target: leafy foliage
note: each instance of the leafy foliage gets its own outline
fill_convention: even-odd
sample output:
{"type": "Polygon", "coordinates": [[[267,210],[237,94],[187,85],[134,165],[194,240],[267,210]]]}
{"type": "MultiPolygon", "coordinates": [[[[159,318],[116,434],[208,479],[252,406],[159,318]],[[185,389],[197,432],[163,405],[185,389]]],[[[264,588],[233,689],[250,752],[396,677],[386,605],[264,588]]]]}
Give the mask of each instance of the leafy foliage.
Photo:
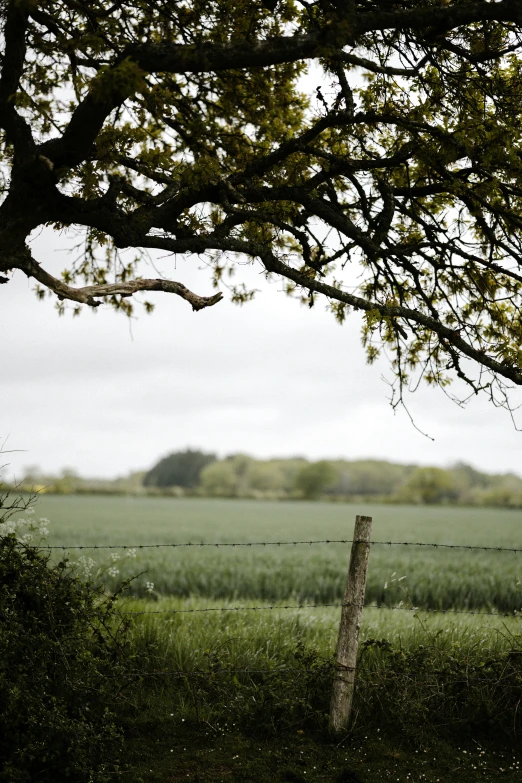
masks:
{"type": "Polygon", "coordinates": [[[207,454],[197,450],[186,449],[186,451],[173,453],[159,461],[144,477],[143,482],[144,486],[168,487],[177,486],[187,488],[195,487],[199,482],[200,474],[206,466],[213,463],[216,459],[215,454],[207,454]]]}
{"type": "Polygon", "coordinates": [[[60,299],[94,307],[104,300],[130,314],[130,297],[142,290],[176,293],[197,309],[218,303],[222,294],[202,298],[173,280],[143,278],[142,254],[153,248],[171,254],[204,254],[213,266],[215,284],[230,286],[232,301],[245,302],[254,294],[241,282],[227,282],[241,259],[255,260],[267,276],[283,278],[287,291],[312,305],[320,294],[341,323],[354,308],[365,313],[363,339],[370,362],[387,350],[395,376],[395,404],[414,378],[445,388],[455,377],[468,384],[472,392],[486,391],[496,404],[507,404],[507,384],[522,385],[522,258],[521,49],[522,14],[518,0],[452,0],[354,0],[350,2],[281,0],[277,2],[210,0],[161,5],[147,0],[52,0],[6,0],[2,5],[4,50],[0,83],[0,127],[3,131],[4,200],[0,205],[0,273],[19,268],[60,299]],[[84,227],[86,251],[56,279],[33,258],[25,240],[39,225],[84,227]],[[304,96],[302,78],[307,60],[316,61],[304,96]],[[122,257],[125,248],[137,248],[137,258],[122,257]]]}
{"type": "Polygon", "coordinates": [[[0,781],[7,783],[22,783],[29,780],[94,782],[112,779],[121,749],[122,733],[116,717],[118,696],[122,689],[125,629],[117,620],[112,598],[105,598],[74,575],[65,561],[52,566],[40,550],[16,539],[13,535],[1,535],[0,541],[0,699],[2,706],[0,717],[0,781]]]}
{"type": "Polygon", "coordinates": [[[317,462],[308,464],[302,467],[296,477],[296,487],[305,499],[313,499],[319,497],[327,489],[333,486],[336,478],[336,471],[334,465],[325,459],[317,462]]]}

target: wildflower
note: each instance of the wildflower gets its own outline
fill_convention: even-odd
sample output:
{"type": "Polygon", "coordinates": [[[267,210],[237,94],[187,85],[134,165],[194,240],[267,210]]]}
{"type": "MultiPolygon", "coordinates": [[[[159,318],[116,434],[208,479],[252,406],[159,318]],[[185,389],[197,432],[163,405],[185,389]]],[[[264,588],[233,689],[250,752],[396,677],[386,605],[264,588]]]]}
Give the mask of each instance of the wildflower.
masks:
{"type": "Polygon", "coordinates": [[[136,558],[136,550],[135,548],[131,548],[126,551],[126,557],[131,558],[136,558]]]}
{"type": "Polygon", "coordinates": [[[121,555],[119,553],[115,552],[114,552],[110,554],[110,559],[113,561],[111,562],[116,562],[120,559],[121,555]]]}
{"type": "Polygon", "coordinates": [[[145,586],[146,590],[150,593],[152,593],[154,589],[154,583],[149,581],[147,581],[145,586]]]}
{"type": "Polygon", "coordinates": [[[78,564],[80,568],[85,579],[89,579],[91,575],[93,569],[95,565],[95,561],[89,557],[81,556],[78,560],[78,564]]]}
{"type": "Polygon", "coordinates": [[[108,569],[108,573],[111,577],[115,577],[116,576],[120,573],[118,568],[117,568],[113,566],[114,567],[112,567],[108,569]]]}

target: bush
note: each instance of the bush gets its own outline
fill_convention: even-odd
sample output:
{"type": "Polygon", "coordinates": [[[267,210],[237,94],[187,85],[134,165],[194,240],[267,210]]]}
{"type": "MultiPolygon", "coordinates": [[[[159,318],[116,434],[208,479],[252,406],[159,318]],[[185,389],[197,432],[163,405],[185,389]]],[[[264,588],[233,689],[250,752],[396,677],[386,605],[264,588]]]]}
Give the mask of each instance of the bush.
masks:
{"type": "Polygon", "coordinates": [[[116,722],[116,708],[123,678],[125,627],[117,618],[114,607],[115,596],[107,597],[79,579],[65,561],[52,566],[46,554],[11,535],[0,535],[0,721],[0,782],[5,783],[21,783],[26,781],[92,783],[109,780],[108,773],[116,771],[122,742],[122,733],[116,722]]]}
{"type": "Polygon", "coordinates": [[[215,454],[207,454],[197,450],[188,449],[183,452],[175,452],[162,459],[144,476],[143,483],[144,487],[154,487],[163,488],[176,486],[189,489],[194,487],[198,484],[202,470],[207,466],[215,462],[216,458],[215,454]]]}
{"type": "Polygon", "coordinates": [[[338,477],[338,473],[334,465],[330,461],[323,460],[316,462],[306,464],[300,469],[296,477],[295,482],[296,489],[304,499],[317,499],[324,491],[333,486],[338,477]]]}

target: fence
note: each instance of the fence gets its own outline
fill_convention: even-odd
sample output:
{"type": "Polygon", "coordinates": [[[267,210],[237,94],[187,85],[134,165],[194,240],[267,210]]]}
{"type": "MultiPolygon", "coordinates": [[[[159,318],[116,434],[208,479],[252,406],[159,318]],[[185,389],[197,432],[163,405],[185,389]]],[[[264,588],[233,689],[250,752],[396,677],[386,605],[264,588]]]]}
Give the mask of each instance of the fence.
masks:
{"type": "MultiPolygon", "coordinates": [[[[326,544],[352,544],[344,599],[341,603],[309,603],[279,604],[256,606],[230,606],[178,609],[164,609],[121,612],[127,615],[189,614],[211,612],[257,612],[275,610],[333,607],[341,609],[341,613],[335,667],[327,666],[322,669],[332,671],[333,679],[330,715],[332,728],[338,732],[348,724],[355,685],[356,665],[359,632],[363,610],[367,567],[371,546],[378,545],[393,547],[427,547],[438,549],[522,553],[522,548],[402,541],[371,541],[371,517],[357,516],[353,539],[334,539],[240,542],[199,542],[140,544],[121,544],[54,546],[41,547],[50,550],[146,550],[162,548],[178,548],[277,547],[326,544]]],[[[473,611],[458,609],[434,609],[400,605],[381,607],[389,610],[415,612],[420,611],[441,614],[471,615],[497,617],[511,617],[522,616],[522,608],[519,612],[473,611]]],[[[260,673],[274,675],[290,671],[301,674],[319,673],[320,667],[309,669],[285,667],[275,667],[268,669],[213,669],[212,674],[260,673]]],[[[165,676],[174,677],[203,676],[207,670],[160,670],[149,672],[129,672],[129,676],[165,676]]]]}

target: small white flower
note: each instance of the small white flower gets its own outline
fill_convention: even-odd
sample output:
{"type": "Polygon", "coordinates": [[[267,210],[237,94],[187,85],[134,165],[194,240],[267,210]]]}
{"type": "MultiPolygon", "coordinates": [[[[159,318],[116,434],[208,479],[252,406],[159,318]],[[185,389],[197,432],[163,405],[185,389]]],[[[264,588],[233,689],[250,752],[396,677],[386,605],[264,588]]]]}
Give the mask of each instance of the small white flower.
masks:
{"type": "Polygon", "coordinates": [[[95,565],[95,561],[89,557],[82,556],[78,558],[78,563],[85,579],[89,579],[91,575],[93,569],[95,565]]]}
{"type": "Polygon", "coordinates": [[[119,569],[115,567],[112,567],[108,569],[108,572],[111,577],[114,577],[118,575],[119,573],[119,569]]]}
{"type": "Polygon", "coordinates": [[[119,553],[115,552],[114,552],[110,554],[110,559],[113,561],[111,562],[116,562],[120,559],[121,555],[119,553]]]}
{"type": "Polygon", "coordinates": [[[136,558],[136,550],[135,548],[131,548],[126,551],[126,555],[125,556],[129,558],[136,558]]]}
{"type": "Polygon", "coordinates": [[[154,583],[149,581],[147,581],[145,585],[147,591],[149,592],[153,592],[154,588],[154,583]]]}

